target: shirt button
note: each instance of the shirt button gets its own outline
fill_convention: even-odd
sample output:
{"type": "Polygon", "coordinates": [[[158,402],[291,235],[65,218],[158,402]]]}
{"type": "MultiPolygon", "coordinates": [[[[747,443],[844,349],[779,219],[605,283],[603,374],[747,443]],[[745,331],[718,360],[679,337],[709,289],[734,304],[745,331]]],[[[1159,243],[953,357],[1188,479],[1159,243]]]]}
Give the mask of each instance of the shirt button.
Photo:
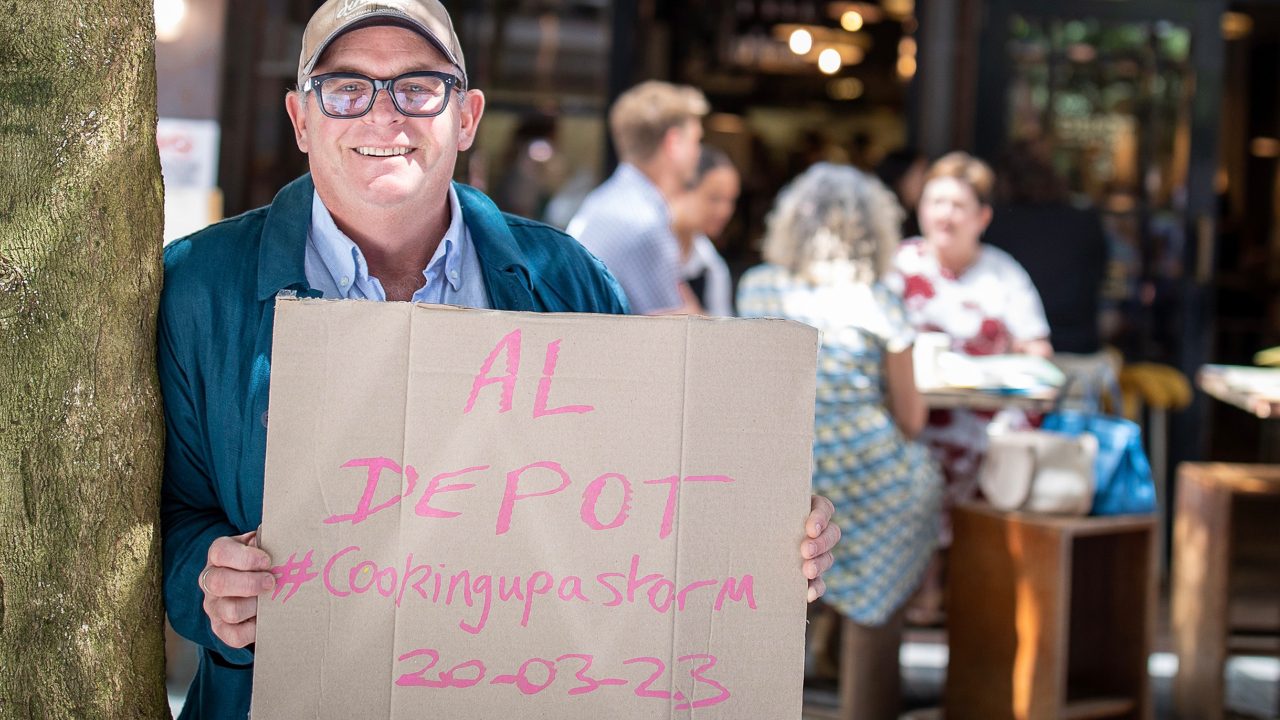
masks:
{"type": "Polygon", "coordinates": [[[456,280],[458,277],[458,271],[454,270],[450,272],[451,277],[456,280]]]}
{"type": "Polygon", "coordinates": [[[341,285],[345,287],[349,284],[349,277],[345,276],[341,279],[341,285]]]}

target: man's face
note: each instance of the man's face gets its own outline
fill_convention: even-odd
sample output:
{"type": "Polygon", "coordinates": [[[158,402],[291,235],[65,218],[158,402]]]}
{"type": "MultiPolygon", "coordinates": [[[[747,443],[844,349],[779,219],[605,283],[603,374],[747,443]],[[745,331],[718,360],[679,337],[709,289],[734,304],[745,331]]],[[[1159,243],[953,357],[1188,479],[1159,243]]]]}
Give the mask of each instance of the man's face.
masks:
{"type": "MultiPolygon", "coordinates": [[[[453,93],[443,114],[427,118],[407,117],[396,110],[385,90],[377,92],[372,110],[359,118],[331,118],[322,113],[315,92],[288,94],[285,105],[293,124],[299,149],[308,154],[311,172],[318,192],[330,209],[408,208],[420,203],[443,201],[459,152],[471,147],[483,108],[483,96],[477,91],[453,93]]],[[[355,72],[377,79],[387,79],[412,71],[432,70],[457,74],[457,70],[422,36],[410,30],[392,26],[377,26],[355,30],[338,38],[326,50],[312,75],[330,72],[355,72]]]]}

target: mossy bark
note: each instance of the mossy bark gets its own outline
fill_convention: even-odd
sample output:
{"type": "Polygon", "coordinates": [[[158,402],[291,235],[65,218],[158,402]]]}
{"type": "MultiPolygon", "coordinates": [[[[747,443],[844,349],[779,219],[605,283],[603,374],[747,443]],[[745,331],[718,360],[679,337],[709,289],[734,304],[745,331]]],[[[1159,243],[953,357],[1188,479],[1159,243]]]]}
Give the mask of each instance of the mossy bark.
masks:
{"type": "Polygon", "coordinates": [[[0,718],[166,718],[158,509],[163,434],[154,367],[154,319],[161,279],[162,189],[156,145],[153,0],[0,0],[0,718]]]}

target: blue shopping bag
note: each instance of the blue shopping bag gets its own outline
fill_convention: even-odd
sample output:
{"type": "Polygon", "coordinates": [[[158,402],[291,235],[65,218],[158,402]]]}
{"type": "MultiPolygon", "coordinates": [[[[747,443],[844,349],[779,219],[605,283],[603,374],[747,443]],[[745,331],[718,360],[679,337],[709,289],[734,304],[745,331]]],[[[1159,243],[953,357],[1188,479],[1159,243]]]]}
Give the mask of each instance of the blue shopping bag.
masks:
{"type": "Polygon", "coordinates": [[[1042,428],[1076,436],[1087,432],[1098,440],[1098,449],[1095,463],[1096,488],[1091,515],[1113,515],[1153,513],[1156,509],[1156,494],[1151,469],[1142,444],[1140,427],[1132,421],[1088,410],[1058,409],[1045,416],[1042,428]]]}

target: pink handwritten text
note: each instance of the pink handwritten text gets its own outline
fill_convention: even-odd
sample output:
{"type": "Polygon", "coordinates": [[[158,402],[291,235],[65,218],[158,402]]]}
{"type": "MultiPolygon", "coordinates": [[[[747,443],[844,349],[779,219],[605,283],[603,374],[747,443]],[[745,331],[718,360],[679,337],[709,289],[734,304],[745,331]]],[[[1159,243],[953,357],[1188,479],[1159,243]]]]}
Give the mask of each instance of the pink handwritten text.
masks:
{"type": "MultiPolygon", "coordinates": [[[[343,468],[364,468],[364,489],[352,512],[332,515],[323,520],[324,524],[361,523],[378,513],[393,507],[415,492],[420,475],[414,466],[406,464],[403,469],[396,462],[384,457],[353,459],[342,465],[343,468]],[[373,505],[385,472],[404,475],[405,491],[373,505]]],[[[544,498],[560,494],[572,485],[573,480],[562,464],[551,460],[539,460],[506,473],[503,496],[496,515],[495,534],[502,535],[510,531],[518,504],[537,498],[544,498]]],[[[607,472],[598,476],[587,485],[580,497],[580,518],[591,530],[606,531],[622,527],[631,515],[633,497],[632,484],[624,474],[607,472]],[[610,483],[616,483],[622,490],[622,499],[614,515],[607,523],[600,520],[598,506],[603,492],[610,483]]],[[[436,496],[467,491],[477,487],[474,481],[441,485],[443,481],[492,470],[490,465],[479,465],[438,474],[432,477],[415,506],[415,515],[447,521],[463,514],[432,503],[436,496]]],[[[705,475],[671,476],[643,481],[646,486],[667,486],[662,516],[658,529],[658,538],[664,539],[670,536],[674,528],[682,484],[729,484],[736,481],[728,475],[705,475]]],[[[393,480],[393,487],[401,486],[393,480]]]]}
{"type": "MultiPolygon", "coordinates": [[[[597,678],[590,674],[594,661],[594,655],[581,653],[566,653],[553,659],[537,657],[527,659],[513,673],[488,676],[489,669],[483,661],[476,659],[459,662],[448,669],[438,671],[434,679],[427,676],[440,662],[439,652],[430,648],[420,648],[400,655],[396,660],[401,663],[423,664],[419,669],[403,673],[394,681],[397,686],[442,689],[463,689],[475,687],[488,679],[488,685],[510,685],[527,697],[537,695],[556,685],[562,664],[574,671],[573,678],[578,683],[564,691],[567,696],[579,696],[596,692],[607,686],[626,686],[631,680],[619,677],[597,678]]],[[[632,693],[637,697],[676,702],[674,710],[687,710],[714,706],[731,699],[729,688],[707,675],[718,663],[716,656],[705,654],[687,654],[678,657],[676,662],[684,666],[688,674],[687,682],[676,682],[676,668],[669,673],[666,661],[656,657],[636,657],[622,661],[622,665],[649,669],[637,682],[632,693]],[[674,686],[683,684],[691,692],[706,696],[693,699],[674,686]],[[669,690],[655,687],[663,678],[668,678],[669,690]]]]}

